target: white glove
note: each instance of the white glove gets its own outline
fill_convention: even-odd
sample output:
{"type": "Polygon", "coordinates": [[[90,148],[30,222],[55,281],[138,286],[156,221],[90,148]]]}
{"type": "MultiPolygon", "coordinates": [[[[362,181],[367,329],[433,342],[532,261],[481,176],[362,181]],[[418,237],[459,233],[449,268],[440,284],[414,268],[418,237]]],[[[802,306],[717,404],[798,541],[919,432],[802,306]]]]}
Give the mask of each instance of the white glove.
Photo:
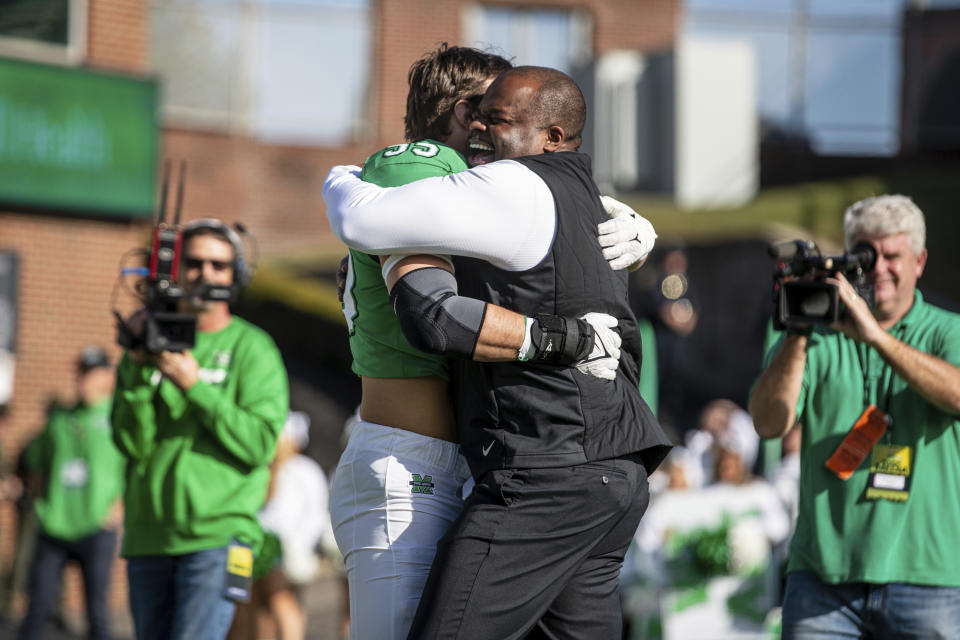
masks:
{"type": "Polygon", "coordinates": [[[607,196],[599,196],[607,214],[611,219],[599,224],[598,228],[600,245],[603,249],[603,255],[614,271],[629,267],[645,259],[653,249],[657,235],[651,223],[625,204],[607,196]]]}
{"type": "Polygon", "coordinates": [[[621,337],[614,329],[618,323],[617,319],[607,314],[592,312],[580,317],[592,326],[595,332],[595,344],[588,357],[573,364],[579,371],[585,374],[608,380],[615,380],[620,356],[621,337]]]}

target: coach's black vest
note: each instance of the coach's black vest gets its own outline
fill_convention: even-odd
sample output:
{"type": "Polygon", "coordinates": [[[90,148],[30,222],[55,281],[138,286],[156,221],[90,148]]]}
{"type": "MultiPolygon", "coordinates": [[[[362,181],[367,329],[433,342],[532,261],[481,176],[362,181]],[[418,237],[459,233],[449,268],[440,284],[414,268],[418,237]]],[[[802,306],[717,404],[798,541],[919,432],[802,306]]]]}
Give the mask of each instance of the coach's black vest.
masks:
{"type": "Polygon", "coordinates": [[[528,271],[510,272],[473,258],[454,258],[460,294],[491,302],[531,317],[541,312],[575,318],[592,311],[603,312],[618,318],[623,345],[616,381],[601,380],[569,367],[512,362],[484,363],[451,359],[460,441],[475,478],[492,469],[568,466],[639,453],[649,474],[668,453],[670,443],[637,389],[642,348],[635,319],[627,303],[627,271],[611,271],[598,243],[597,224],[607,219],[591,176],[589,156],[564,152],[515,159],[540,176],[550,188],[556,204],[557,222],[553,245],[540,263],[528,271]]]}

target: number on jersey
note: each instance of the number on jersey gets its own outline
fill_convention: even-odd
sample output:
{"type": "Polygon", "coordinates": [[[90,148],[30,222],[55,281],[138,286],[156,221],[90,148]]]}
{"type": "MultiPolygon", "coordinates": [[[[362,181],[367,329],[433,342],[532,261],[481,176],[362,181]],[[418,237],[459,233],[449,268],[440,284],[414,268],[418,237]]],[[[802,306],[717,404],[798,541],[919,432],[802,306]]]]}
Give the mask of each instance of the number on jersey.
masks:
{"type": "Polygon", "coordinates": [[[412,144],[408,143],[393,145],[386,148],[383,153],[383,157],[393,157],[408,152],[420,157],[429,158],[438,155],[440,149],[435,145],[428,142],[417,142],[412,144]]]}

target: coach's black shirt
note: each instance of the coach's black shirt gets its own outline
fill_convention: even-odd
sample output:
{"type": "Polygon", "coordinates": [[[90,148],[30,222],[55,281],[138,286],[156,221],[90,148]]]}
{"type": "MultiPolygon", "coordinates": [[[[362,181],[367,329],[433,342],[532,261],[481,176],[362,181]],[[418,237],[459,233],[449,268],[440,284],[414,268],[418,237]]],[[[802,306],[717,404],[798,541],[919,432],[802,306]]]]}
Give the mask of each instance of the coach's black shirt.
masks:
{"type": "Polygon", "coordinates": [[[481,299],[532,317],[540,312],[576,318],[590,312],[603,312],[618,318],[623,344],[616,381],[605,380],[584,374],[572,367],[513,362],[488,363],[451,359],[453,388],[461,446],[476,479],[490,469],[569,466],[638,453],[650,474],[668,453],[671,444],[638,391],[641,345],[634,317],[627,303],[627,271],[611,271],[597,241],[597,225],[607,219],[592,178],[588,155],[563,152],[514,159],[536,173],[549,187],[556,205],[557,224],[553,243],[547,255],[534,268],[519,272],[503,270],[475,258],[453,257],[460,295],[481,299]]]}

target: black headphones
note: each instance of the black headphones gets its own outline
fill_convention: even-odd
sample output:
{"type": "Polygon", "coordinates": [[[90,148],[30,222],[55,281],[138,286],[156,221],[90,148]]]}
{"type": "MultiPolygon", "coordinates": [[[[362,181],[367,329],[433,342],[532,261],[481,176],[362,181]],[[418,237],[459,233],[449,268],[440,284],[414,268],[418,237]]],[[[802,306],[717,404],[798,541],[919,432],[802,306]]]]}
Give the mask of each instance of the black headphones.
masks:
{"type": "Polygon", "coordinates": [[[238,288],[244,288],[249,285],[255,272],[255,267],[251,266],[246,259],[246,254],[244,244],[240,234],[249,235],[244,226],[235,222],[235,229],[228,226],[219,220],[212,218],[200,218],[192,221],[183,226],[182,230],[184,243],[191,237],[201,231],[209,230],[225,238],[232,245],[234,252],[234,260],[233,264],[234,280],[233,287],[238,288]]]}

